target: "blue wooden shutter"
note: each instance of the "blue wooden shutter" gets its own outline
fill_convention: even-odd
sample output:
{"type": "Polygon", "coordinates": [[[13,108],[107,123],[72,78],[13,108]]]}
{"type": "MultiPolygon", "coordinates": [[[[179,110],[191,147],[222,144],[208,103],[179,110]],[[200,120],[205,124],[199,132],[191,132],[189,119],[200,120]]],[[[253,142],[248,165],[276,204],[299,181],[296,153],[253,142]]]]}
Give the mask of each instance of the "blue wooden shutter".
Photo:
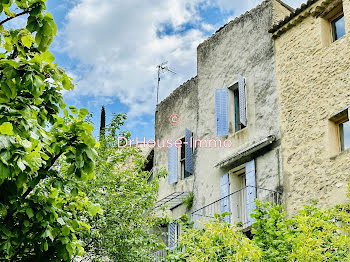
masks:
{"type": "Polygon", "coordinates": [[[172,250],[177,246],[178,238],[178,224],[176,221],[174,222],[169,223],[168,228],[168,247],[171,251],[172,250]]]}
{"type": "Polygon", "coordinates": [[[246,202],[247,218],[248,226],[252,225],[254,223],[254,219],[250,217],[252,216],[251,215],[254,211],[255,208],[256,210],[256,205],[254,201],[257,195],[256,192],[256,180],[255,163],[255,159],[251,161],[246,163],[246,184],[247,188],[246,193],[247,193],[246,202]]]}
{"type": "Polygon", "coordinates": [[[228,135],[228,89],[224,88],[225,89],[216,89],[215,97],[216,107],[216,124],[217,136],[224,136],[228,135]]]}
{"type": "Polygon", "coordinates": [[[168,174],[169,172],[168,182],[169,184],[173,184],[177,182],[178,180],[178,149],[175,145],[174,143],[171,145],[173,146],[168,148],[168,174]]]}
{"type": "MultiPolygon", "coordinates": [[[[230,189],[229,174],[225,174],[221,176],[220,181],[220,187],[221,205],[221,213],[228,212],[230,213],[231,212],[230,203],[230,199],[229,195],[230,193],[230,189]]],[[[224,220],[228,223],[230,223],[230,216],[226,216],[224,220]]]]}
{"type": "Polygon", "coordinates": [[[186,171],[191,174],[193,174],[193,159],[192,140],[193,133],[190,130],[186,129],[185,132],[185,171],[186,171]]]}
{"type": "Polygon", "coordinates": [[[246,86],[244,77],[243,77],[240,75],[238,75],[239,96],[240,120],[241,124],[246,127],[247,125],[246,106],[246,86]]]}

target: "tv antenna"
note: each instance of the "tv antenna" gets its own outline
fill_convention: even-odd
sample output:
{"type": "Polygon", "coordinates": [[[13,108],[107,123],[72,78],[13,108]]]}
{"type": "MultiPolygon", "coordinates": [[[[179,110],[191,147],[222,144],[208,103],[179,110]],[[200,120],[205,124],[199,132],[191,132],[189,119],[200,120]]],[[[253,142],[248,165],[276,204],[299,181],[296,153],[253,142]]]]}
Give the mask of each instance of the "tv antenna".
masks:
{"type": "Polygon", "coordinates": [[[166,66],[168,62],[167,61],[157,66],[158,72],[158,77],[157,94],[157,106],[159,102],[159,91],[160,83],[161,77],[160,79],[161,73],[171,72],[169,73],[175,74],[177,73],[172,70],[167,67],[169,66],[166,66]]]}

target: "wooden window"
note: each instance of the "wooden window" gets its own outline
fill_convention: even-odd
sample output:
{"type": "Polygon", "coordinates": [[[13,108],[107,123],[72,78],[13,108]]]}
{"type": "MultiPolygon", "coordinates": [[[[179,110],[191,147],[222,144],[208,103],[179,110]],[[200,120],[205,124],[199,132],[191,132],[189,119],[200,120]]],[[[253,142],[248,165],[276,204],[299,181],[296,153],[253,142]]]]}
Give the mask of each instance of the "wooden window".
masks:
{"type": "Polygon", "coordinates": [[[330,20],[331,24],[333,41],[335,41],[345,35],[345,20],[343,12],[340,13],[335,16],[335,17],[330,20]]]}
{"type": "Polygon", "coordinates": [[[335,156],[341,152],[350,149],[350,123],[349,119],[350,115],[350,109],[346,108],[341,110],[340,111],[330,118],[329,125],[329,131],[330,137],[329,135],[330,155],[331,157],[335,156]]]}

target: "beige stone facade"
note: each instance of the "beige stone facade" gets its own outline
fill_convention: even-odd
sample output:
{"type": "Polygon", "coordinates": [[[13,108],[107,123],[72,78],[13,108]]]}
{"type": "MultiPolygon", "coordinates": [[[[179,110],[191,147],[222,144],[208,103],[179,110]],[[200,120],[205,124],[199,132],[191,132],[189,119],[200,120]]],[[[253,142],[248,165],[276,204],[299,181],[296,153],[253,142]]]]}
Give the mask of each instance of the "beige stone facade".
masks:
{"type": "Polygon", "coordinates": [[[281,135],[285,200],[288,213],[292,214],[304,204],[309,204],[316,199],[322,207],[345,202],[347,185],[350,177],[350,150],[341,151],[339,145],[339,130],[336,119],[340,116],[350,116],[347,112],[350,102],[350,0],[338,1],[320,0],[318,1],[310,1],[297,12],[271,31],[275,40],[275,45],[277,66],[276,71],[278,82],[281,135]],[[329,19],[342,9],[345,17],[345,36],[333,42],[331,25],[329,19]]]}

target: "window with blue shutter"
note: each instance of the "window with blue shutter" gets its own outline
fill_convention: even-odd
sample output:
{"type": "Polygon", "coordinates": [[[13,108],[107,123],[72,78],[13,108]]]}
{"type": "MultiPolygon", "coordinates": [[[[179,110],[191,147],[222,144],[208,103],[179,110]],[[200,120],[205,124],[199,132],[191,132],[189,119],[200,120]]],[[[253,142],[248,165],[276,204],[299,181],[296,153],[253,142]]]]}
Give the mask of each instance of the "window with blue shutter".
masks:
{"type": "Polygon", "coordinates": [[[216,128],[217,136],[224,136],[228,135],[229,128],[228,127],[228,90],[229,89],[226,88],[222,89],[216,89],[215,95],[216,113],[216,128]]]}
{"type": "MultiPolygon", "coordinates": [[[[225,174],[221,176],[220,180],[220,184],[221,208],[221,213],[225,213],[226,212],[231,213],[230,202],[230,196],[229,198],[230,191],[230,187],[229,174],[225,174]]],[[[230,220],[230,216],[226,216],[224,220],[228,223],[232,222],[230,220]]]]}
{"type": "Polygon", "coordinates": [[[255,200],[257,196],[256,191],[256,178],[255,163],[255,159],[251,161],[246,163],[246,202],[247,218],[248,226],[252,225],[254,223],[254,219],[250,216],[254,211],[256,208],[255,200]]]}
{"type": "Polygon", "coordinates": [[[176,245],[177,247],[178,239],[178,230],[179,232],[178,224],[175,220],[174,222],[169,223],[168,228],[168,248],[171,250],[175,249],[176,245]]]}
{"type": "Polygon", "coordinates": [[[193,152],[192,147],[193,149],[192,140],[193,134],[190,130],[186,129],[185,132],[185,171],[184,178],[186,178],[193,174],[193,152]]]}
{"type": "Polygon", "coordinates": [[[171,145],[173,146],[168,148],[168,182],[169,184],[173,184],[177,182],[178,180],[178,149],[175,145],[174,143],[171,145]]]}
{"type": "Polygon", "coordinates": [[[238,75],[238,81],[239,99],[239,114],[240,124],[244,126],[245,127],[247,126],[246,107],[246,85],[244,77],[243,77],[240,75],[238,75]]]}

